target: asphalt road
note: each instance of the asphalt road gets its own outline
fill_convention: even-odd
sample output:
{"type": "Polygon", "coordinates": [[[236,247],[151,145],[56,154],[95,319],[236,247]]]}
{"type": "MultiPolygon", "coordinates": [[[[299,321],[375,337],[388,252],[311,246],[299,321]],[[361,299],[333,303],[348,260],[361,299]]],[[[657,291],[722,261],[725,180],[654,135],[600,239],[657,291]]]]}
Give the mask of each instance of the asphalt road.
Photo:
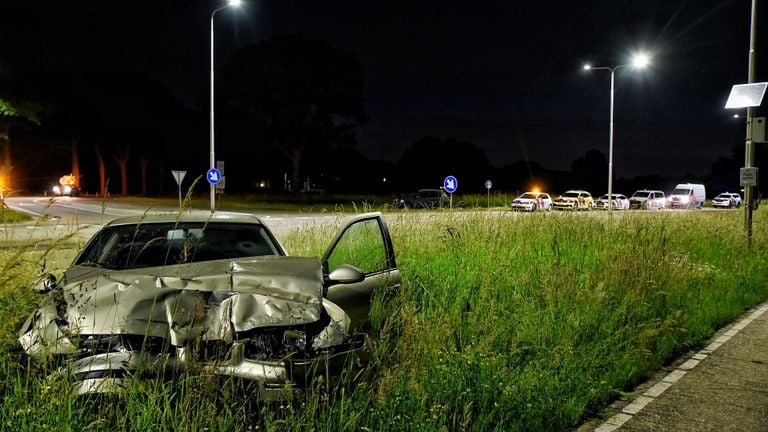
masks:
{"type": "MultiPolygon", "coordinates": [[[[28,242],[45,242],[51,239],[62,239],[66,243],[84,243],[104,224],[112,220],[123,216],[140,215],[148,211],[147,206],[139,203],[130,203],[107,201],[96,198],[66,197],[13,197],[5,199],[6,204],[14,210],[28,214],[34,217],[32,221],[6,226],[0,225],[0,245],[11,245],[28,242]]],[[[272,211],[260,211],[251,213],[257,216],[279,237],[300,226],[326,219],[331,220],[336,219],[337,215],[317,214],[303,214],[272,211]]],[[[177,206],[153,206],[150,211],[169,212],[179,211],[177,206]]]]}

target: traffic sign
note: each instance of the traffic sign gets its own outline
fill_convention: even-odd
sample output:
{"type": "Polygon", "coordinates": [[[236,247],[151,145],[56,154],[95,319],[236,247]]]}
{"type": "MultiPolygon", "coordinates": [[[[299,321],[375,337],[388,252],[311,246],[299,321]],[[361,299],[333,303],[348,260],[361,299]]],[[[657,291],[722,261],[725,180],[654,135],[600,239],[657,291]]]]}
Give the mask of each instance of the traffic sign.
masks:
{"type": "Polygon", "coordinates": [[[453,176],[449,176],[444,179],[443,187],[446,192],[451,194],[455,192],[456,191],[458,187],[458,183],[457,179],[453,176]]]}
{"type": "Polygon", "coordinates": [[[486,180],[485,184],[485,188],[489,190],[492,188],[492,181],[490,180],[486,180]]]}
{"type": "Polygon", "coordinates": [[[220,171],[216,168],[212,168],[207,171],[206,177],[209,184],[214,185],[218,184],[221,180],[222,175],[220,171]]]}
{"type": "Polygon", "coordinates": [[[745,167],[740,169],[740,185],[747,187],[754,187],[758,186],[758,167],[745,167]]]}
{"type": "Polygon", "coordinates": [[[180,186],[186,174],[186,171],[174,170],[173,169],[172,174],[178,186],[179,185],[180,186]]]}

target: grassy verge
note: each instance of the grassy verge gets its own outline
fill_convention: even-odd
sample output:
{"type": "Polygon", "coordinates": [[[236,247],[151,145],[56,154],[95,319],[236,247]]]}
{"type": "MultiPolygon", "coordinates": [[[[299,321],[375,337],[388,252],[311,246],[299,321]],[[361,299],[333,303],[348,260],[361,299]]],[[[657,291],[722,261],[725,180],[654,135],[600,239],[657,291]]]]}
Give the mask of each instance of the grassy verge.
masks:
{"type": "MultiPolygon", "coordinates": [[[[4,267],[0,296],[0,417],[6,430],[334,430],[560,430],[570,428],[681,352],[701,345],[709,335],[747,309],[768,298],[768,255],[766,226],[756,217],[754,246],[750,251],[741,237],[741,212],[649,212],[626,214],[491,214],[452,213],[391,215],[390,225],[403,277],[403,290],[395,296],[378,295],[373,305],[372,326],[376,342],[373,365],[332,384],[330,390],[310,389],[305,399],[283,404],[259,404],[247,391],[190,374],[171,384],[136,381],[120,404],[77,403],[68,393],[64,382],[46,379],[46,368],[25,369],[15,362],[15,332],[36,301],[27,288],[43,254],[30,252],[2,257],[4,262],[19,261],[19,266],[4,267]]],[[[334,226],[318,226],[291,233],[283,242],[294,255],[320,255],[334,231],[334,226]]],[[[55,263],[50,251],[47,265],[55,263]]]]}
{"type": "MultiPolygon", "coordinates": [[[[362,211],[403,212],[391,206],[395,195],[316,195],[231,194],[218,196],[217,208],[221,210],[247,210],[280,211],[306,213],[351,212],[362,211]]],[[[458,209],[496,209],[508,207],[516,196],[498,193],[493,193],[488,196],[480,194],[455,194],[454,199],[454,207],[458,209]]],[[[137,203],[155,206],[173,206],[178,205],[178,199],[171,197],[127,197],[112,197],[110,200],[129,203],[137,203]]],[[[190,196],[187,201],[192,208],[201,209],[209,208],[209,196],[190,196]]],[[[421,209],[410,209],[407,211],[418,211],[421,209]]]]}
{"type": "Polygon", "coordinates": [[[2,207],[4,208],[0,208],[0,225],[11,224],[21,222],[28,221],[32,219],[29,215],[6,208],[2,207]]]}

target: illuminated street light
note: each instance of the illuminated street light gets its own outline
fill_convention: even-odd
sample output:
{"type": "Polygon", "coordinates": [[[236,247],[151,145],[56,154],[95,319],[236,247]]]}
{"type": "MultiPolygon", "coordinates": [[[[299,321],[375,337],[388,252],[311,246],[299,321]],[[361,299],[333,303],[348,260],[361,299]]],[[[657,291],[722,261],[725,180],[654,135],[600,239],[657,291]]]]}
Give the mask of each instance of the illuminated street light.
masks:
{"type": "Polygon", "coordinates": [[[626,67],[632,67],[638,69],[642,69],[646,67],[650,64],[650,58],[644,54],[638,54],[633,58],[632,63],[609,67],[608,66],[596,67],[586,64],[583,67],[584,70],[606,70],[610,71],[610,113],[609,148],[608,184],[608,210],[612,212],[612,204],[613,162],[614,124],[614,78],[616,70],[626,67]]]}
{"type": "MultiPolygon", "coordinates": [[[[211,169],[215,168],[215,144],[214,121],[214,15],[218,12],[229,7],[238,7],[242,4],[240,0],[229,0],[227,4],[213,11],[210,20],[210,167],[211,169]]],[[[211,184],[210,187],[210,202],[211,212],[215,212],[215,185],[211,184]]]]}

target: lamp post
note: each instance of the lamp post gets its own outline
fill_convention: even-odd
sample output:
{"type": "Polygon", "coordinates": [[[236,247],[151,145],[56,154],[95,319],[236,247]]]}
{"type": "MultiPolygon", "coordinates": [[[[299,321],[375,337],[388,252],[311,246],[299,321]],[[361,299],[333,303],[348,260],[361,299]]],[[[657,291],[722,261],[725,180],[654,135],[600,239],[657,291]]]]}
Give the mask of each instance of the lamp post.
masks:
{"type": "MultiPolygon", "coordinates": [[[[241,2],[240,0],[229,0],[227,4],[214,10],[211,15],[210,22],[210,168],[213,169],[216,163],[215,156],[214,110],[214,15],[218,12],[229,7],[236,7],[240,6],[241,2]]],[[[210,204],[211,212],[215,212],[215,184],[210,184],[210,204]]]]}
{"type": "Polygon", "coordinates": [[[612,211],[613,207],[612,203],[613,163],[614,131],[614,104],[615,72],[621,68],[631,66],[640,69],[646,67],[649,63],[649,59],[647,55],[639,54],[633,59],[632,63],[608,67],[593,67],[587,63],[583,67],[584,70],[606,70],[610,71],[610,115],[609,138],[609,155],[608,178],[608,212],[612,211]]]}

